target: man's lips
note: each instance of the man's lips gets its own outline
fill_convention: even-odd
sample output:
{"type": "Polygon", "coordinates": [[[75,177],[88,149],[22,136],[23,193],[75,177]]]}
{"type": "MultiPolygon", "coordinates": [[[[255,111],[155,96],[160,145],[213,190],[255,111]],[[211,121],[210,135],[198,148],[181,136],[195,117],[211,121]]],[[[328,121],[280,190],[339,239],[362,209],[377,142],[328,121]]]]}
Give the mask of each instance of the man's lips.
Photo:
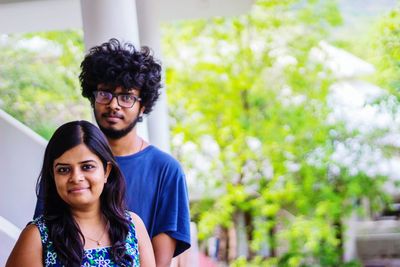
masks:
{"type": "Polygon", "coordinates": [[[116,122],[123,119],[123,116],[119,114],[113,114],[105,113],[101,115],[103,116],[102,117],[106,119],[106,121],[111,122],[116,122]]]}
{"type": "Polygon", "coordinates": [[[102,117],[107,118],[117,118],[121,119],[124,117],[120,114],[116,113],[104,113],[103,112],[102,117]]]}

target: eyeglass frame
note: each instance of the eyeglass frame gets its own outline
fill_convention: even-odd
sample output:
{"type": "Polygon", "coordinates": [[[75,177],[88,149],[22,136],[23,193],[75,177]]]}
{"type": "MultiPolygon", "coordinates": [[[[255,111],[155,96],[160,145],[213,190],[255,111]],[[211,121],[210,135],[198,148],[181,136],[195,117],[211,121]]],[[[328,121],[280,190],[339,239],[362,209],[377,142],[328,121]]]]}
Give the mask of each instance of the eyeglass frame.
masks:
{"type": "Polygon", "coordinates": [[[125,93],[113,93],[109,91],[101,90],[95,90],[94,92],[93,90],[94,101],[99,104],[109,105],[115,97],[117,99],[117,103],[120,107],[127,108],[132,108],[135,104],[136,102],[140,102],[142,99],[139,97],[133,94],[125,93]],[[134,100],[131,106],[122,106],[119,102],[119,97],[122,96],[128,96],[132,96],[134,100]],[[111,95],[111,97],[108,103],[102,103],[97,101],[97,94],[100,92],[105,93],[111,95]]]}

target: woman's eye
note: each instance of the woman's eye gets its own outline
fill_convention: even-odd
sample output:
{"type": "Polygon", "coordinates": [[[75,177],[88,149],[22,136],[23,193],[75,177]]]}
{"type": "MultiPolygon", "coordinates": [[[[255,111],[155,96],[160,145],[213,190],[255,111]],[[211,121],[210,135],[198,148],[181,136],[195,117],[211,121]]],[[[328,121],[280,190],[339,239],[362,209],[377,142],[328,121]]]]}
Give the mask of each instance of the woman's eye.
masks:
{"type": "Polygon", "coordinates": [[[56,169],[56,172],[60,174],[65,174],[69,172],[71,170],[67,167],[60,167],[56,169]]]}
{"type": "Polygon", "coordinates": [[[85,170],[90,170],[94,168],[95,168],[95,166],[90,164],[86,164],[82,166],[82,169],[85,170]]]}

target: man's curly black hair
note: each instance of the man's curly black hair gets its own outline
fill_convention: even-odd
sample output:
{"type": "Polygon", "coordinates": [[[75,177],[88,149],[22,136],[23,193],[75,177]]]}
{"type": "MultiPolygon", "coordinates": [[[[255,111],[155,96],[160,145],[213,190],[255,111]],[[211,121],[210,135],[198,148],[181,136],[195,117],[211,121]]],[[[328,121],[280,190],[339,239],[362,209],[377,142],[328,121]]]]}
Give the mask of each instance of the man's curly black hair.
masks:
{"type": "Polygon", "coordinates": [[[82,95],[90,100],[93,107],[94,101],[93,91],[97,90],[98,84],[102,84],[113,87],[121,86],[127,90],[135,89],[140,91],[141,105],[144,109],[144,113],[148,115],[151,111],[160,94],[161,84],[161,65],[153,56],[150,49],[144,46],[139,52],[131,43],[122,43],[114,38],[98,46],[92,47],[81,63],[81,72],[79,78],[82,88],[82,95]]]}

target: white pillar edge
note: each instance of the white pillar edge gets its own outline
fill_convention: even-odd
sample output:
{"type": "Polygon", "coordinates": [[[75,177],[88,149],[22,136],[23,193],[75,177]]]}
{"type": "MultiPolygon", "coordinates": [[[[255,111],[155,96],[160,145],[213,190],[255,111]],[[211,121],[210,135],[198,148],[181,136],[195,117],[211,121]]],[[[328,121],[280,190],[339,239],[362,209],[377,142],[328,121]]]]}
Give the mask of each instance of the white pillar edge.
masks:
{"type": "Polygon", "coordinates": [[[155,58],[161,62],[162,67],[163,87],[161,90],[161,94],[152,111],[147,118],[147,124],[150,142],[162,150],[168,153],[170,152],[170,132],[168,118],[167,98],[165,84],[165,65],[163,65],[161,46],[161,36],[160,23],[158,19],[159,15],[157,11],[153,8],[157,5],[157,1],[147,0],[137,0],[137,11],[139,30],[141,45],[150,47],[149,48],[153,51],[155,58]]]}
{"type": "MultiPolygon", "coordinates": [[[[111,38],[115,38],[123,42],[129,42],[133,44],[137,47],[140,47],[136,2],[133,0],[116,0],[112,1],[106,0],[81,0],[82,28],[83,27],[85,48],[87,52],[91,47],[102,44],[111,38]]],[[[148,130],[145,118],[143,123],[138,123],[137,128],[138,134],[147,141],[149,140],[148,130]]]]}

